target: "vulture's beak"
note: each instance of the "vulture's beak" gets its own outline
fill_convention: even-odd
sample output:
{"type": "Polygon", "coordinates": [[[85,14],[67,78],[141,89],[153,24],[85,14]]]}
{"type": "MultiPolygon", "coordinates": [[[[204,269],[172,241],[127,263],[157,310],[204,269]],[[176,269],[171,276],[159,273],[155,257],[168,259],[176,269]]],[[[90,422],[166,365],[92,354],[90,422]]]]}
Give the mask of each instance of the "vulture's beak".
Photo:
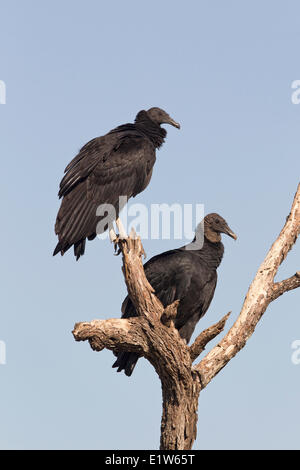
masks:
{"type": "Polygon", "coordinates": [[[237,236],[228,226],[224,232],[226,234],[235,240],[237,240],[237,236]]]}
{"type": "Polygon", "coordinates": [[[180,129],[180,124],[172,119],[173,118],[169,118],[168,123],[169,124],[179,129],[180,129]]]}

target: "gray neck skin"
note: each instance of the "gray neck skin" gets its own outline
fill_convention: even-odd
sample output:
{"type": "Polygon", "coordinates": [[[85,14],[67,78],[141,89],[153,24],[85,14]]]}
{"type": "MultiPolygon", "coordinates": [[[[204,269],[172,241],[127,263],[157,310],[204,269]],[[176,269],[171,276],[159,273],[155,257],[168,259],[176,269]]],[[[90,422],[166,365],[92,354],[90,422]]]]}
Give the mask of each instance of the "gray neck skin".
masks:
{"type": "MultiPolygon", "coordinates": [[[[198,258],[200,262],[204,262],[212,269],[216,270],[220,264],[222,260],[224,252],[224,246],[221,241],[221,235],[214,232],[212,233],[217,236],[213,236],[205,231],[202,249],[190,250],[192,249],[187,250],[194,256],[198,258]]],[[[195,242],[196,238],[192,241],[195,242]]],[[[187,249],[184,246],[183,249],[187,249]]],[[[186,245],[191,246],[192,244],[186,245]]]]}
{"type": "Polygon", "coordinates": [[[158,148],[163,144],[167,134],[167,131],[158,124],[150,119],[145,111],[140,111],[135,120],[136,127],[150,139],[155,147],[158,148]]]}

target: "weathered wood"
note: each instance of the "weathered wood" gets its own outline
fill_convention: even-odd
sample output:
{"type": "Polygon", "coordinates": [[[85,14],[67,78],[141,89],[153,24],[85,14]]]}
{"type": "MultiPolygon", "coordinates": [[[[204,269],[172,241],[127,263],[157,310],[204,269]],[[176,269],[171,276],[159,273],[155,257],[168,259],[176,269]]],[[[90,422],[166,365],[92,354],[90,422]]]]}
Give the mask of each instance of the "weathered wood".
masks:
{"type": "Polygon", "coordinates": [[[161,317],[161,322],[166,326],[170,327],[171,325],[174,326],[174,323],[173,323],[176,317],[177,313],[177,309],[179,304],[179,300],[177,300],[173,302],[173,303],[166,307],[161,317]]]}
{"type": "Polygon", "coordinates": [[[290,213],[286,220],[285,224],[278,237],[271,247],[256,274],[250,286],[240,313],[235,323],[226,335],[202,360],[196,367],[201,377],[202,387],[205,387],[212,379],[245,345],[247,341],[253,333],[258,322],[266,310],[271,301],[275,300],[278,296],[293,288],[299,287],[298,276],[293,276],[292,281],[288,280],[274,285],[274,278],[277,273],[279,267],[296,241],[298,235],[300,230],[300,183],[294,198],[290,213]]]}
{"type": "Polygon", "coordinates": [[[127,319],[117,319],[113,318],[108,320],[96,320],[89,322],[76,323],[72,332],[76,341],[83,341],[88,340],[93,350],[101,351],[102,349],[106,348],[116,352],[120,350],[126,350],[139,353],[145,355],[148,350],[147,342],[143,330],[147,324],[146,320],[143,318],[127,319]]]}
{"type": "Polygon", "coordinates": [[[232,312],[228,312],[220,321],[208,328],[202,332],[200,334],[196,339],[189,349],[192,362],[205,350],[205,346],[213,339],[223,331],[227,320],[232,312]]]}
{"type": "Polygon", "coordinates": [[[138,238],[133,228],[129,237],[125,239],[120,239],[118,243],[123,256],[123,272],[128,292],[138,314],[147,317],[149,321],[156,318],[160,318],[163,313],[164,309],[158,298],[154,295],[154,291],[147,279],[143,268],[142,257],[145,253],[141,241],[140,236],[138,238]]]}
{"type": "Polygon", "coordinates": [[[273,288],[271,294],[272,301],[276,299],[284,293],[290,290],[292,290],[300,286],[300,271],[297,271],[294,276],[291,277],[280,282],[274,283],[273,288]]]}

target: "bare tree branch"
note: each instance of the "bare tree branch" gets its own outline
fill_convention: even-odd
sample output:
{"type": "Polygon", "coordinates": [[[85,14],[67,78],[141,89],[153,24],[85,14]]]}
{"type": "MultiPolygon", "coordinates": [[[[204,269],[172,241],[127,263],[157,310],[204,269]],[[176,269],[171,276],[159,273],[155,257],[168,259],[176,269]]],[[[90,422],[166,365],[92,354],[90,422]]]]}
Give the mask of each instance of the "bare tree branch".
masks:
{"type": "Polygon", "coordinates": [[[144,318],[121,319],[96,320],[89,322],[76,323],[72,332],[76,341],[83,341],[88,340],[93,350],[101,351],[102,349],[106,348],[117,352],[123,349],[145,355],[149,350],[145,335],[143,333],[143,329],[147,324],[144,318]]]}
{"type": "Polygon", "coordinates": [[[173,303],[166,307],[161,317],[161,321],[165,326],[169,327],[172,325],[174,328],[174,323],[172,323],[175,319],[177,314],[177,310],[179,303],[179,301],[177,300],[173,302],[173,303]]]}
{"type": "Polygon", "coordinates": [[[189,349],[190,354],[192,362],[205,350],[205,346],[213,339],[223,331],[227,320],[232,312],[228,312],[220,321],[203,331],[199,335],[189,349]]]}
{"type": "Polygon", "coordinates": [[[291,277],[280,282],[275,283],[273,286],[273,292],[271,293],[272,301],[276,299],[284,293],[290,290],[292,290],[300,286],[300,271],[297,271],[294,276],[291,277]]]}
{"type": "Polygon", "coordinates": [[[204,388],[212,379],[245,345],[250,336],[252,335],[258,322],[271,302],[284,292],[293,288],[299,287],[298,276],[292,278],[293,280],[287,280],[274,285],[273,281],[279,267],[296,241],[298,235],[300,230],[300,183],[294,198],[290,213],[283,228],[267,254],[250,286],[241,311],[239,317],[226,335],[202,360],[195,368],[199,373],[201,377],[202,388],[204,388]]]}
{"type": "Polygon", "coordinates": [[[152,287],[149,283],[147,279],[143,268],[142,257],[145,253],[139,236],[138,238],[134,230],[133,229],[130,235],[131,236],[124,240],[120,239],[118,243],[123,255],[123,272],[128,292],[138,314],[147,317],[150,322],[156,318],[160,318],[164,310],[164,309],[161,303],[155,295],[152,287]]]}

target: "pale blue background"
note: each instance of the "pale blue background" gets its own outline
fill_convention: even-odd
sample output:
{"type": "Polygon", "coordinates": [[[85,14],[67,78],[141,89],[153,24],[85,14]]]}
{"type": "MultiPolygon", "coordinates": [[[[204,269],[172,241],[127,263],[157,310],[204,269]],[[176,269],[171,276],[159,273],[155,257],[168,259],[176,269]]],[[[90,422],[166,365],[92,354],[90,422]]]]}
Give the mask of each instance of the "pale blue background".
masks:
{"type": "MultiPolygon", "coordinates": [[[[265,254],[285,221],[299,180],[300,128],[300,107],[291,103],[291,82],[299,78],[300,4],[296,1],[134,1],[0,1],[0,77],[7,85],[7,105],[0,105],[1,205],[1,303],[0,338],[7,344],[7,364],[0,367],[0,446],[4,449],[94,449],[157,448],[159,444],[161,405],[160,383],[153,369],[144,359],[140,361],[131,380],[111,369],[112,352],[94,353],[87,344],[74,342],[71,331],[75,322],[119,315],[125,291],[121,270],[121,257],[114,257],[111,244],[97,240],[87,245],[86,255],[77,263],[70,251],[64,258],[51,256],[56,242],[53,227],[58,208],[57,189],[65,166],[85,142],[119,124],[133,120],[137,111],[154,106],[161,106],[182,124],[181,132],[169,127],[167,141],[159,153],[151,184],[134,202],[153,203],[204,203],[206,213],[216,211],[225,217],[239,237],[237,242],[225,237],[225,256],[219,271],[219,281],[212,305],[197,329],[197,333],[217,320],[229,310],[233,311],[228,327],[236,319],[250,282],[265,254]]],[[[295,291],[283,296],[271,305],[244,350],[217,377],[200,396],[198,437],[194,449],[299,448],[299,404],[300,366],[293,365],[291,343],[300,337],[299,292],[295,291]]],[[[278,279],[290,276],[299,268],[299,246],[295,246],[280,271],[278,279]]],[[[144,243],[148,257],[181,244],[177,241],[148,241],[144,243]]]]}

